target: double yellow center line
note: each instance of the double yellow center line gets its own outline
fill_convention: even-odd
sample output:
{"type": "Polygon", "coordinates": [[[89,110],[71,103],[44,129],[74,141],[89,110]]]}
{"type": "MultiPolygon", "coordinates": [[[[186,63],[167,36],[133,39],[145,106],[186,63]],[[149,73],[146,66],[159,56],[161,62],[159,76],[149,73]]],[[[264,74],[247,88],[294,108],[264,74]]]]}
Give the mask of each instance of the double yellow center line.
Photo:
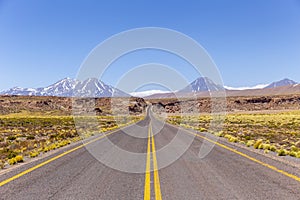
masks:
{"type": "Polygon", "coordinates": [[[154,183],[155,200],[160,200],[162,199],[161,195],[160,184],[159,178],[157,161],[156,154],[155,144],[154,137],[153,135],[151,122],[149,123],[148,136],[147,152],[146,163],[145,177],[144,196],[144,200],[150,200],[151,198],[151,154],[152,156],[154,183]],[[152,148],[152,153],[151,150],[151,146],[152,148]]]}

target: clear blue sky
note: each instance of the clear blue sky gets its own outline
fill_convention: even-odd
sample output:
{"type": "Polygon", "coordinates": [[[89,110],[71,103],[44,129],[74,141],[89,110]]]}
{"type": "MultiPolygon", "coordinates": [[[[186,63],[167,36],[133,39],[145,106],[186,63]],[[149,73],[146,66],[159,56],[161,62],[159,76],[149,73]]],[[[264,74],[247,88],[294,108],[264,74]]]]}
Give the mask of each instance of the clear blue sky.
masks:
{"type": "MultiPolygon", "coordinates": [[[[0,0],[0,90],[7,89],[14,86],[29,87],[36,87],[45,86],[65,77],[75,77],[82,61],[95,46],[112,35],[133,28],[153,26],[173,29],[181,32],[191,37],[200,43],[209,53],[219,68],[225,85],[234,87],[255,85],[261,83],[267,83],[287,77],[300,83],[300,1],[292,0],[245,0],[169,1],[144,1],[140,0],[122,1],[92,1],[50,0],[46,1],[20,0],[0,0]]],[[[151,62],[173,65],[176,69],[185,73],[188,80],[192,81],[196,78],[191,71],[185,69],[184,64],[168,55],[150,51],[148,55],[140,54],[128,58],[121,62],[123,69],[116,69],[103,78],[104,82],[114,85],[118,78],[125,71],[136,65],[151,62]]]]}

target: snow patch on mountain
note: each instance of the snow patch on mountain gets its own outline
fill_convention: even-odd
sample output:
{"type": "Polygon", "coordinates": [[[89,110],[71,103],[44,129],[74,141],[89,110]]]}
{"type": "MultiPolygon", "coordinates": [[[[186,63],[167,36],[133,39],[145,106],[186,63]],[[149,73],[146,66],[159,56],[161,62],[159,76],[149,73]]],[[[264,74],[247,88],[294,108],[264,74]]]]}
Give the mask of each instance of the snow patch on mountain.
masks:
{"type": "Polygon", "coordinates": [[[72,97],[76,96],[77,97],[112,97],[112,96],[116,97],[131,96],[124,92],[113,87],[105,84],[101,81],[95,78],[91,78],[81,81],[74,79],[69,78],[65,78],[53,84],[43,88],[27,88],[15,87],[10,89],[6,91],[1,92],[0,94],[7,95],[13,95],[36,96],[53,96],[72,97]]]}
{"type": "Polygon", "coordinates": [[[136,97],[144,97],[149,96],[155,94],[160,94],[171,93],[171,91],[155,90],[149,90],[147,91],[133,92],[129,94],[136,97]]]}
{"type": "Polygon", "coordinates": [[[230,90],[241,90],[256,89],[260,89],[264,88],[270,84],[258,84],[258,85],[247,87],[236,87],[224,86],[225,89],[230,90]]]}

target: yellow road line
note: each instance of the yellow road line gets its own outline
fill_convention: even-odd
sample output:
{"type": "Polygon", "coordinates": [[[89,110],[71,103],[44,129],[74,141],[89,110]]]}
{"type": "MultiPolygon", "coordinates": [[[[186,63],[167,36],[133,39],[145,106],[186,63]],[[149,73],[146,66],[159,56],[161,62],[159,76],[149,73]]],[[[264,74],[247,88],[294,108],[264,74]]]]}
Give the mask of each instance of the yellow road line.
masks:
{"type": "Polygon", "coordinates": [[[116,131],[111,132],[107,134],[101,136],[86,143],[69,150],[61,154],[54,157],[39,164],[20,173],[16,175],[1,182],[0,183],[0,187],[4,185],[29,173],[47,164],[60,158],[77,150],[87,145],[104,138],[105,137],[114,133],[120,130],[116,130],[116,131]]]}
{"type": "Polygon", "coordinates": [[[161,193],[159,177],[158,170],[157,159],[156,154],[154,137],[153,135],[151,121],[149,124],[148,133],[148,137],[147,156],[146,168],[145,177],[144,196],[144,200],[150,200],[151,198],[151,183],[150,185],[151,177],[151,160],[150,162],[151,154],[152,156],[153,164],[154,184],[155,200],[162,200],[161,193]],[[152,153],[151,152],[151,146],[152,148],[152,153]]]}
{"type": "Polygon", "coordinates": [[[230,151],[242,156],[263,166],[264,166],[277,172],[295,180],[299,182],[300,182],[300,177],[297,176],[289,173],[280,169],[279,169],[274,166],[270,165],[248,155],[234,149],[220,143],[214,141],[210,139],[200,135],[192,132],[185,129],[184,130],[188,133],[201,138],[219,146],[230,151]]]}
{"type": "Polygon", "coordinates": [[[148,129],[148,137],[147,154],[147,158],[146,165],[145,178],[144,195],[144,200],[150,200],[151,193],[150,176],[150,157],[151,153],[149,152],[151,152],[150,139],[150,129],[148,129]]]}
{"type": "Polygon", "coordinates": [[[160,186],[160,184],[158,170],[156,154],[155,146],[154,135],[153,137],[152,127],[150,126],[151,133],[152,145],[153,164],[154,176],[154,184],[155,196],[155,200],[162,200],[160,186]]]}

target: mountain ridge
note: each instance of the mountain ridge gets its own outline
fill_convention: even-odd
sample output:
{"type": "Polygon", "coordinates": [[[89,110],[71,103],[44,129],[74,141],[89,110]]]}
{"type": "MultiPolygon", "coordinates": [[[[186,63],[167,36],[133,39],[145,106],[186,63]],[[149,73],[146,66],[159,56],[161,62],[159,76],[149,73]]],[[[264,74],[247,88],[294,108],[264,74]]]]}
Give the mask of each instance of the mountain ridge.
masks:
{"type": "Polygon", "coordinates": [[[298,83],[290,79],[286,78],[283,79],[278,81],[273,82],[264,88],[273,88],[285,86],[292,85],[294,85],[298,83]]]}
{"type": "Polygon", "coordinates": [[[106,84],[103,82],[95,78],[91,78],[81,81],[74,79],[68,78],[64,78],[50,85],[45,87],[33,88],[28,88],[14,87],[4,91],[0,92],[1,95],[9,95],[32,96],[49,96],[70,97],[126,97],[130,96],[130,95],[118,89],[106,84]]]}
{"type": "Polygon", "coordinates": [[[187,97],[191,96],[196,97],[205,97],[210,96],[210,92],[225,91],[227,96],[247,96],[268,95],[272,95],[289,94],[300,93],[300,84],[292,80],[286,78],[279,81],[272,82],[272,83],[260,88],[247,88],[243,90],[235,89],[229,89],[224,86],[221,86],[214,83],[209,79],[205,77],[199,77],[203,79],[199,82],[199,78],[192,82],[187,86],[183,89],[176,92],[172,92],[161,94],[154,94],[146,97],[144,97],[148,99],[155,98],[168,98],[187,97]],[[207,86],[201,86],[201,84],[207,84],[207,86]],[[200,89],[198,89],[196,92],[195,87],[200,89]],[[198,87],[196,83],[200,84],[198,87]]]}
{"type": "Polygon", "coordinates": [[[194,92],[214,91],[219,91],[224,90],[224,87],[215,83],[210,79],[207,77],[199,77],[184,88],[178,91],[177,93],[194,92]]]}
{"type": "MultiPolygon", "coordinates": [[[[124,92],[118,89],[106,84],[100,80],[95,78],[91,78],[81,81],[75,79],[69,78],[65,78],[45,87],[33,88],[28,88],[14,87],[4,91],[0,92],[1,95],[11,95],[34,96],[48,96],[71,97],[119,97],[138,96],[138,92],[132,92],[131,95],[124,92]]],[[[142,96],[148,98],[169,98],[178,97],[201,96],[207,96],[211,94],[209,92],[226,91],[227,95],[232,96],[244,96],[260,94],[284,94],[298,92],[298,89],[300,86],[297,82],[287,78],[277,81],[271,83],[264,87],[260,88],[256,88],[250,89],[246,87],[247,89],[240,90],[216,84],[210,79],[206,77],[199,77],[182,89],[177,91],[171,92],[165,92],[155,93],[148,96],[142,96]]]]}

